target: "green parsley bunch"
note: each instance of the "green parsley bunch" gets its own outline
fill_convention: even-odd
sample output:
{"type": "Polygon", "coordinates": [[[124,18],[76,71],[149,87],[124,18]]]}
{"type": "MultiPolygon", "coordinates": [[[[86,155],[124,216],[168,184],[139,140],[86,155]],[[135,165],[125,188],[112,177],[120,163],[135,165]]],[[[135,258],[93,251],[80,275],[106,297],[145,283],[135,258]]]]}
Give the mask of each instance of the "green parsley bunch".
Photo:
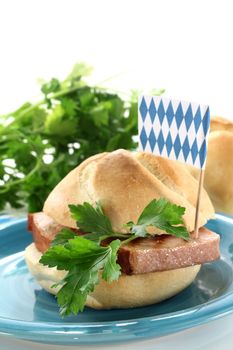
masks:
{"type": "Polygon", "coordinates": [[[20,208],[26,204],[30,212],[40,211],[47,196],[59,181],[71,170],[85,159],[94,154],[106,151],[112,151],[119,148],[133,149],[137,146],[132,137],[137,134],[137,106],[136,95],[129,96],[126,101],[118,94],[100,87],[92,86],[86,82],[85,77],[91,73],[90,68],[83,64],[77,64],[67,78],[63,81],[54,78],[41,86],[42,97],[41,101],[34,103],[27,102],[14,112],[0,116],[0,210],[4,209],[7,204],[15,208],[20,208]]]}

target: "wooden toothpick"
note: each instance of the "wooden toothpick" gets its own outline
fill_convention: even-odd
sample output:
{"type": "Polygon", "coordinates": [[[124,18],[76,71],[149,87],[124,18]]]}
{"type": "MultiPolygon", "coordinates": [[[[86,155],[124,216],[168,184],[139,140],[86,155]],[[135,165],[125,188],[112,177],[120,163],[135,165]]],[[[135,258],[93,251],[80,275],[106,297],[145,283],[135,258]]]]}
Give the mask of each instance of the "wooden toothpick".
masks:
{"type": "Polygon", "coordinates": [[[203,185],[204,179],[204,171],[205,170],[201,169],[199,177],[198,193],[197,195],[196,208],[195,217],[194,234],[194,238],[197,239],[199,234],[199,213],[200,209],[201,193],[203,185]]]}

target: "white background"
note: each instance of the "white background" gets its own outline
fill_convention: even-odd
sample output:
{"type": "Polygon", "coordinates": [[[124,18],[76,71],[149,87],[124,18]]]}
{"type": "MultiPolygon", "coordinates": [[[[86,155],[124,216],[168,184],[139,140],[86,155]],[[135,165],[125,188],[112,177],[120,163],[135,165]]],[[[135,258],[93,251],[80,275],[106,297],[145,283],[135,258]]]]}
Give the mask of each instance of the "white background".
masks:
{"type": "Polygon", "coordinates": [[[233,25],[231,5],[233,5],[231,0],[208,1],[194,0],[185,1],[179,0],[81,0],[0,0],[0,114],[8,112],[39,93],[37,78],[64,77],[76,61],[86,61],[96,69],[92,80],[97,83],[113,75],[120,73],[118,77],[110,81],[108,85],[120,90],[129,91],[132,87],[147,91],[151,88],[166,88],[166,96],[206,103],[210,105],[212,114],[233,119],[232,97],[233,73],[233,51],[232,47],[233,25]]]}
{"type": "MultiPolygon", "coordinates": [[[[150,0],[13,0],[0,0],[0,114],[6,113],[39,94],[37,78],[65,77],[76,61],[85,61],[96,68],[92,81],[97,83],[113,75],[121,74],[116,78],[111,80],[107,85],[125,91],[136,88],[146,91],[152,88],[166,88],[166,96],[210,104],[212,115],[219,115],[233,119],[233,68],[233,28],[232,1],[222,0],[150,0]]],[[[232,319],[226,318],[215,323],[189,330],[181,335],[174,335],[160,339],[137,344],[137,346],[146,349],[171,349],[175,344],[182,350],[192,346],[192,349],[232,349],[232,319]]],[[[1,339],[0,348],[18,349],[45,348],[41,345],[11,345],[11,340],[1,339]]],[[[133,343],[132,348],[138,348],[133,343]]]]}

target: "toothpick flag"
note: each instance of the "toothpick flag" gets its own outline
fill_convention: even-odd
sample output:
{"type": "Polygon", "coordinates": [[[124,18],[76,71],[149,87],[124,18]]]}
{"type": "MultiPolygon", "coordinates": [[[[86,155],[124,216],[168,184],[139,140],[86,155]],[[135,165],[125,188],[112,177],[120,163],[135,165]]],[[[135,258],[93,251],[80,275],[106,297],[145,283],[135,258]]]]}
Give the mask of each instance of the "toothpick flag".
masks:
{"type": "Polygon", "coordinates": [[[210,123],[210,112],[208,106],[182,101],[166,99],[156,96],[140,96],[138,103],[138,117],[139,139],[139,150],[149,152],[167,158],[187,163],[201,169],[205,168],[207,148],[207,140],[210,123]]]}
{"type": "Polygon", "coordinates": [[[208,106],[182,101],[166,99],[156,96],[140,96],[138,102],[138,117],[139,139],[139,150],[149,152],[167,158],[180,161],[194,166],[200,169],[200,173],[197,197],[195,220],[194,237],[198,239],[198,227],[201,190],[203,186],[204,170],[206,162],[207,146],[207,142],[210,124],[210,112],[208,106]]]}

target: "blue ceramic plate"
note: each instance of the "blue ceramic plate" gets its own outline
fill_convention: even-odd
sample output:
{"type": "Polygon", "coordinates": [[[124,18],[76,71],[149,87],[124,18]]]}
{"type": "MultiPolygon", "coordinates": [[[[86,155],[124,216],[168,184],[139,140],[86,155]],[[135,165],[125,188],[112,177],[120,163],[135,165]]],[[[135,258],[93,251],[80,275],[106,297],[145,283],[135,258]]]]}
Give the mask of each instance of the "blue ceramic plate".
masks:
{"type": "Polygon", "coordinates": [[[161,336],[205,323],[233,312],[233,256],[233,219],[217,214],[217,219],[209,222],[208,227],[221,235],[221,250],[222,256],[220,260],[213,263],[208,263],[204,265],[192,285],[176,296],[160,304],[144,307],[124,310],[98,311],[86,308],[84,312],[75,317],[63,319],[59,317],[57,304],[54,297],[42,290],[30,275],[25,264],[23,256],[23,250],[31,241],[31,235],[26,231],[26,219],[15,220],[2,216],[0,218],[0,333],[18,338],[40,342],[63,344],[100,343],[133,340],[161,336]]]}

